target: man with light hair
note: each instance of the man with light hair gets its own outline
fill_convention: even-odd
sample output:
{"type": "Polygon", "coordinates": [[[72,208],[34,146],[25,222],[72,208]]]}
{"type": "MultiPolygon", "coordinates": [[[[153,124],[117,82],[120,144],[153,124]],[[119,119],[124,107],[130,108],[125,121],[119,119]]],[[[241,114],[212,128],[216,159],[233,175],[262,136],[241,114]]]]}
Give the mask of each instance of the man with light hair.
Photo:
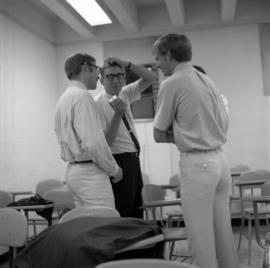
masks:
{"type": "Polygon", "coordinates": [[[238,268],[238,263],[231,225],[229,205],[229,199],[232,183],[229,165],[222,148],[226,140],[227,131],[229,126],[229,119],[220,93],[211,79],[206,75],[196,69],[191,65],[192,53],[191,43],[187,36],[179,34],[167,34],[158,39],[154,44],[153,52],[157,65],[167,78],[161,84],[158,96],[157,109],[154,122],[154,137],[157,142],[174,143],[180,152],[180,186],[183,214],[188,237],[191,247],[194,264],[201,268],[238,268]]]}
{"type": "Polygon", "coordinates": [[[96,89],[100,68],[96,66],[96,62],[94,58],[87,54],[77,53],[67,58],[65,65],[65,72],[69,80],[69,84],[66,90],[60,98],[57,104],[55,118],[55,130],[60,147],[61,157],[64,161],[68,163],[66,171],[66,182],[74,198],[76,207],[101,206],[105,206],[115,208],[115,204],[110,179],[112,176],[114,184],[122,179],[122,170],[117,164],[113,157],[102,130],[99,114],[96,104],[88,90],[92,90],[96,89]]]}

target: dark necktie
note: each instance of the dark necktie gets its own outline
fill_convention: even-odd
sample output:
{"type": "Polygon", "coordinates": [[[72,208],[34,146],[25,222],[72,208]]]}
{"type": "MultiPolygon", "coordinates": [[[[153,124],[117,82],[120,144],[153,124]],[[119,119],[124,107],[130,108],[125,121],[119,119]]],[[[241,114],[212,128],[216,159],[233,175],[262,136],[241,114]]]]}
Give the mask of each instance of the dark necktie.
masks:
{"type": "Polygon", "coordinates": [[[127,119],[125,115],[123,115],[122,119],[128,131],[138,153],[140,153],[140,146],[138,141],[136,137],[132,131],[129,124],[127,119]]]}

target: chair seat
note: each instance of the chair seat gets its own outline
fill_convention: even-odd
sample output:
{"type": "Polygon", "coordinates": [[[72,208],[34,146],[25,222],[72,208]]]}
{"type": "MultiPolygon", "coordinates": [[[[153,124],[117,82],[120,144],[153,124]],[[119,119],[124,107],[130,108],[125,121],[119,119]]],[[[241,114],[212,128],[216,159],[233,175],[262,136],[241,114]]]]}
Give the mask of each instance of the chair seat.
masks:
{"type": "Polygon", "coordinates": [[[185,240],[187,239],[187,235],[186,230],[185,228],[163,228],[164,240],[167,241],[172,241],[185,240]]]}

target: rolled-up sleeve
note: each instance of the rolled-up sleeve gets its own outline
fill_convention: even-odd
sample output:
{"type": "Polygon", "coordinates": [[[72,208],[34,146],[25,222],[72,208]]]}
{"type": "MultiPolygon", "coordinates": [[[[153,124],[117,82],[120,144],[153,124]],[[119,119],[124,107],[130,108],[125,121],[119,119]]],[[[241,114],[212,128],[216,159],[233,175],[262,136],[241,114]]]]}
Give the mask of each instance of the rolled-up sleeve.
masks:
{"type": "Polygon", "coordinates": [[[174,117],[175,117],[175,95],[173,89],[174,88],[169,88],[163,83],[162,82],[158,96],[157,103],[157,108],[155,117],[154,122],[154,127],[160,130],[165,131],[172,125],[174,117]]]}

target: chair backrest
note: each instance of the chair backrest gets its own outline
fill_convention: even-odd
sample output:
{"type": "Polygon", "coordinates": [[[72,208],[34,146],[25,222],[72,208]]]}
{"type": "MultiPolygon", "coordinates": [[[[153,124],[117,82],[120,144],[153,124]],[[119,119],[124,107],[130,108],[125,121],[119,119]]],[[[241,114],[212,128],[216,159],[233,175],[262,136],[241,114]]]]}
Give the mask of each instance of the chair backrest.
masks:
{"type": "Polygon", "coordinates": [[[28,234],[27,220],[24,214],[12,208],[0,208],[0,245],[3,246],[20,247],[25,245],[27,240],[28,234]]]}
{"type": "Polygon", "coordinates": [[[270,171],[266,170],[262,170],[258,169],[259,170],[252,170],[243,172],[240,176],[238,180],[239,181],[250,181],[259,180],[263,180],[267,181],[270,180],[270,171]]]}
{"type": "Polygon", "coordinates": [[[71,209],[75,208],[74,201],[73,197],[70,191],[67,186],[63,185],[62,186],[54,188],[48,191],[43,195],[44,199],[49,200],[54,202],[54,210],[56,211],[60,211],[66,209],[71,209]]]}
{"type": "Polygon", "coordinates": [[[156,201],[164,200],[165,198],[165,190],[160,187],[160,186],[152,184],[146,184],[148,185],[144,185],[142,189],[142,198],[143,202],[156,201]]]}
{"type": "Polygon", "coordinates": [[[0,191],[0,208],[6,207],[8,204],[12,202],[12,195],[9,193],[4,191],[0,191]]]}
{"type": "Polygon", "coordinates": [[[44,198],[44,194],[50,190],[58,187],[63,186],[63,182],[59,181],[61,180],[53,179],[48,179],[46,180],[40,181],[36,186],[36,194],[38,194],[42,197],[44,198]]]}
{"type": "Polygon", "coordinates": [[[200,268],[196,266],[191,264],[190,264],[178,262],[168,260],[156,259],[133,259],[129,260],[126,260],[112,261],[100,264],[95,267],[98,268],[154,268],[200,268]]]}
{"type": "Polygon", "coordinates": [[[81,207],[75,208],[67,212],[67,213],[63,215],[59,221],[59,223],[62,223],[76,218],[83,217],[91,216],[96,217],[120,217],[120,215],[118,211],[112,208],[108,207],[96,206],[92,206],[94,207],[81,207]]]}
{"type": "MultiPolygon", "coordinates": [[[[251,202],[247,201],[242,201],[242,197],[249,196],[261,196],[262,194],[262,187],[264,183],[262,182],[266,182],[270,181],[270,171],[264,170],[250,170],[252,171],[247,171],[242,173],[237,181],[239,183],[247,183],[247,184],[239,186],[240,200],[240,202],[242,214],[244,213],[244,209],[251,207],[251,202]],[[255,182],[251,184],[248,183],[253,182],[255,182]],[[257,185],[256,182],[257,182],[259,183],[257,185]]],[[[266,187],[265,190],[266,192],[266,187]]]]}
{"type": "Polygon", "coordinates": [[[169,180],[169,184],[171,185],[175,185],[176,186],[180,185],[180,178],[179,174],[175,174],[171,176],[169,180]]]}
{"type": "Polygon", "coordinates": [[[233,166],[230,168],[231,173],[233,174],[238,173],[236,174],[240,174],[248,170],[250,170],[250,169],[247,165],[241,164],[237,164],[233,166]]]}

